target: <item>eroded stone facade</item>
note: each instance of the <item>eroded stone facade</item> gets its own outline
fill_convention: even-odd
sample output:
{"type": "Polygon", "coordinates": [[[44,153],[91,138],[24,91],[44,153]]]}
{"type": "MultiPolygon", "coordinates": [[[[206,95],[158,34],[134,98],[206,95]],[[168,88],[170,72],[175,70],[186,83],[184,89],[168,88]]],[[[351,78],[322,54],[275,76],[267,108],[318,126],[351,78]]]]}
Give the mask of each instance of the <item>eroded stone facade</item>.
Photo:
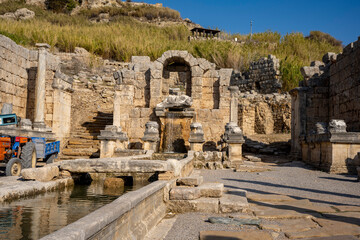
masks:
{"type": "Polygon", "coordinates": [[[360,42],[359,40],[346,46],[341,54],[328,53],[324,55],[323,62],[312,62],[310,67],[305,67],[301,70],[304,78],[299,87],[291,91],[292,99],[292,151],[297,156],[302,156],[303,160],[315,166],[327,171],[336,172],[355,172],[356,166],[360,164],[356,153],[360,151],[360,101],[359,97],[360,87],[360,71],[360,42]],[[343,131],[334,131],[334,119],[344,120],[345,127],[341,127],[343,131]]]}
{"type": "MultiPolygon", "coordinates": [[[[29,50],[18,45],[10,39],[0,34],[0,108],[5,103],[13,103],[13,112],[23,119],[29,119],[34,123],[35,119],[36,89],[38,78],[39,55],[39,50],[29,50]]],[[[43,63],[42,67],[43,71],[41,74],[45,82],[43,87],[38,88],[43,98],[41,104],[42,108],[40,112],[40,118],[47,126],[51,128],[57,139],[62,140],[70,135],[70,125],[72,82],[68,77],[60,72],[59,65],[59,59],[45,50],[43,58],[40,58],[43,63]]]]}

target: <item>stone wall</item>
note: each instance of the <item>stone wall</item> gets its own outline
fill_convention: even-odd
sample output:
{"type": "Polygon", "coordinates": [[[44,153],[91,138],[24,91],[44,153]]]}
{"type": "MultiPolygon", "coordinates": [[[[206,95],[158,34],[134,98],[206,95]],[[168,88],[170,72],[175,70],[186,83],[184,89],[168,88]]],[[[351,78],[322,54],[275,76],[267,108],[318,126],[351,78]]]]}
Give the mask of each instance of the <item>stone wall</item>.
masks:
{"type": "Polygon", "coordinates": [[[338,55],[336,61],[330,66],[329,107],[329,114],[330,118],[339,119],[344,119],[347,125],[347,131],[360,132],[360,95],[359,97],[360,89],[360,38],[359,40],[350,44],[344,48],[343,53],[338,55]]]}
{"type": "Polygon", "coordinates": [[[310,66],[300,69],[305,79],[300,84],[299,88],[294,89],[290,92],[292,96],[292,151],[295,156],[299,157],[311,164],[324,170],[334,172],[355,172],[356,163],[356,153],[360,143],[360,125],[359,121],[360,117],[360,101],[358,94],[360,90],[360,74],[358,70],[360,67],[360,38],[359,40],[346,46],[341,54],[328,53],[323,56],[322,62],[318,61],[312,62],[310,66]]]}
{"type": "MultiPolygon", "coordinates": [[[[23,119],[26,118],[34,122],[35,104],[35,88],[37,79],[38,57],[38,50],[29,50],[18,45],[10,39],[0,34],[0,109],[4,103],[13,103],[13,112],[23,119]]],[[[72,86],[72,81],[60,71],[60,62],[59,58],[48,52],[45,55],[46,62],[45,66],[45,105],[43,110],[45,123],[48,127],[53,128],[53,132],[58,140],[62,140],[70,134],[70,114],[72,86]]]]}
{"type": "Polygon", "coordinates": [[[26,117],[28,93],[27,89],[29,80],[35,79],[36,75],[36,70],[34,77],[32,69],[36,63],[36,58],[37,56],[35,51],[31,51],[18,45],[7,37],[0,35],[0,109],[4,103],[13,103],[13,112],[22,118],[26,117]]]}
{"type": "MultiPolygon", "coordinates": [[[[160,123],[159,118],[154,113],[154,108],[160,103],[173,91],[190,96],[193,101],[191,108],[195,109],[196,117],[196,121],[202,123],[204,128],[206,141],[218,142],[224,131],[224,126],[229,120],[230,91],[229,90],[232,69],[224,69],[216,70],[215,65],[204,59],[196,59],[192,55],[185,51],[167,51],[158,60],[151,62],[149,57],[133,57],[127,68],[119,70],[117,74],[120,82],[119,91],[121,95],[120,107],[121,109],[121,126],[124,132],[128,134],[131,143],[141,142],[145,129],[145,123],[149,121],[156,121],[160,123]]],[[[190,132],[190,128],[185,130],[190,132]]]]}
{"type": "Polygon", "coordinates": [[[236,85],[239,86],[240,91],[244,92],[253,90],[263,94],[276,93],[280,92],[282,86],[280,70],[280,60],[273,56],[272,54],[267,57],[262,58],[259,60],[251,63],[248,71],[243,74],[239,73],[232,75],[232,85],[236,85]]]}
{"type": "Polygon", "coordinates": [[[276,93],[272,94],[258,94],[255,92],[251,93],[241,93],[239,99],[238,118],[239,118],[238,122],[245,135],[262,134],[283,133],[290,132],[291,124],[291,99],[289,94],[280,94],[276,93]]]}
{"type": "Polygon", "coordinates": [[[120,197],[111,203],[95,211],[73,223],[53,233],[42,238],[43,240],[60,239],[74,240],[87,239],[143,239],[145,236],[166,214],[167,207],[165,201],[165,194],[168,181],[157,181],[136,191],[128,193],[120,197]]]}

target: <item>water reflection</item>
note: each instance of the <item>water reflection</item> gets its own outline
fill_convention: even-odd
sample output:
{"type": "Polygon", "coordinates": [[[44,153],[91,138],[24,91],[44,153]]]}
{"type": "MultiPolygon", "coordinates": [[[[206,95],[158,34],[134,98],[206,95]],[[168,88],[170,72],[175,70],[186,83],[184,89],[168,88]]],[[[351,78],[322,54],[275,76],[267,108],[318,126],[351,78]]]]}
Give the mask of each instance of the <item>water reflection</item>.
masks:
{"type": "Polygon", "coordinates": [[[0,203],[0,239],[6,240],[29,239],[38,239],[51,233],[79,219],[106,204],[111,202],[124,193],[132,190],[136,190],[144,185],[138,185],[130,187],[121,188],[116,190],[112,189],[103,189],[103,182],[92,182],[91,185],[77,185],[71,188],[65,190],[42,194],[35,197],[18,200],[10,203],[0,203]]]}

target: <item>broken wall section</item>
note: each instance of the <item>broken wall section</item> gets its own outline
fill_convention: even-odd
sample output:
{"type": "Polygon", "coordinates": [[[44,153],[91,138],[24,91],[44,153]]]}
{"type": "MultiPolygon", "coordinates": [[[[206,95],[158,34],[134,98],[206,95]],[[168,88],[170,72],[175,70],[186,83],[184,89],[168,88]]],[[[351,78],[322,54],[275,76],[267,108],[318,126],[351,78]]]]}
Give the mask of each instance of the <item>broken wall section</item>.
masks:
{"type": "Polygon", "coordinates": [[[261,134],[284,133],[290,132],[291,126],[291,99],[289,94],[280,94],[276,93],[270,94],[258,94],[255,92],[251,93],[240,93],[239,101],[238,116],[239,120],[238,121],[240,127],[245,135],[261,134]]]}

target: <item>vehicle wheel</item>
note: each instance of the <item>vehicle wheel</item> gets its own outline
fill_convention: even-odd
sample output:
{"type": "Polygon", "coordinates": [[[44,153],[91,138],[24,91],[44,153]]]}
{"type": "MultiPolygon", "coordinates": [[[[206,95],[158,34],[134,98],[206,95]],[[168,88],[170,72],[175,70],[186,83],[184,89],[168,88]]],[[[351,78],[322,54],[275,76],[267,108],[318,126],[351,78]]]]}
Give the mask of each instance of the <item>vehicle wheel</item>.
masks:
{"type": "Polygon", "coordinates": [[[23,169],[21,160],[17,158],[13,158],[7,163],[6,168],[6,176],[19,176],[21,172],[22,168],[23,169]]]}
{"type": "Polygon", "coordinates": [[[46,164],[50,164],[53,163],[57,156],[57,154],[55,153],[51,155],[50,155],[48,159],[46,160],[46,164]]]}
{"type": "Polygon", "coordinates": [[[35,144],[32,142],[27,142],[23,148],[22,147],[22,152],[20,158],[22,159],[23,163],[23,168],[35,168],[36,166],[36,161],[37,161],[36,157],[35,144]]]}

